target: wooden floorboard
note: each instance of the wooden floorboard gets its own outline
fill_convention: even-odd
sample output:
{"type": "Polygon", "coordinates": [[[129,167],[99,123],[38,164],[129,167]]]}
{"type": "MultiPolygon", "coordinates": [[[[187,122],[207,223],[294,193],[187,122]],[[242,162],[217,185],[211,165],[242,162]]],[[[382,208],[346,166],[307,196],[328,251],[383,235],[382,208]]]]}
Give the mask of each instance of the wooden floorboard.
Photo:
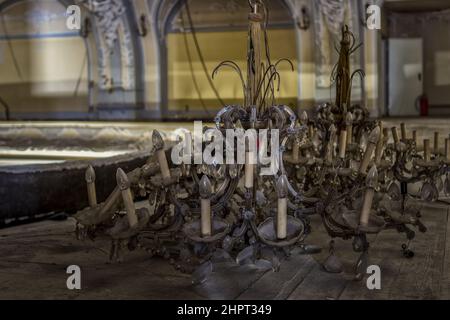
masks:
{"type": "Polygon", "coordinates": [[[389,298],[394,299],[408,298],[427,299],[440,299],[441,286],[447,227],[447,210],[441,209],[428,209],[423,212],[424,220],[427,221],[428,232],[424,234],[418,234],[412,243],[412,247],[416,256],[412,259],[403,259],[401,265],[399,272],[394,281],[389,289],[389,298]]]}
{"type": "Polygon", "coordinates": [[[316,265],[308,275],[292,293],[288,298],[290,300],[334,300],[338,299],[345,287],[348,280],[341,275],[326,273],[320,265],[316,265]]]}
{"type": "Polygon", "coordinates": [[[283,262],[280,268],[279,272],[267,272],[247,290],[239,296],[239,299],[252,300],[282,300],[287,298],[292,292],[305,278],[317,264],[317,263],[311,256],[298,254],[298,250],[293,252],[293,253],[289,259],[283,262]]]}
{"type": "Polygon", "coordinates": [[[369,263],[379,265],[381,269],[382,290],[368,290],[365,281],[353,281],[353,270],[359,254],[352,252],[352,242],[336,239],[336,254],[343,262],[344,272],[340,274],[325,273],[322,264],[329,254],[328,249],[329,238],[325,233],[317,216],[312,221],[313,232],[307,239],[308,243],[323,246],[323,253],[311,256],[299,254],[298,250],[283,262],[278,273],[252,266],[239,266],[232,263],[216,264],[208,280],[198,286],[193,286],[191,277],[176,271],[163,259],[149,258],[145,252],[139,250],[125,254],[123,263],[113,264],[108,262],[109,241],[77,241],[73,235],[74,225],[72,219],[62,222],[43,222],[0,230],[0,299],[171,299],[364,299],[450,299],[450,233],[449,208],[439,205],[424,208],[423,220],[430,230],[425,234],[418,233],[412,245],[416,257],[406,260],[401,254],[401,244],[405,242],[405,237],[394,230],[383,231],[376,237],[370,237],[371,243],[369,263]],[[74,263],[82,268],[82,291],[69,291],[66,287],[66,267],[74,263]]]}
{"type": "Polygon", "coordinates": [[[450,208],[448,208],[447,213],[447,227],[446,240],[446,244],[443,262],[442,273],[441,296],[442,299],[450,299],[450,208]]]}
{"type": "Polygon", "coordinates": [[[385,231],[385,232],[378,234],[375,241],[371,242],[371,246],[369,252],[369,265],[378,265],[381,270],[381,290],[369,290],[366,285],[367,279],[367,275],[362,281],[349,281],[345,289],[339,298],[343,300],[357,300],[380,299],[387,299],[389,290],[395,278],[398,274],[402,259],[400,249],[402,241],[400,235],[395,231],[385,231]]]}
{"type": "Polygon", "coordinates": [[[417,233],[416,238],[412,241],[411,246],[415,253],[415,257],[411,259],[403,258],[401,250],[401,244],[406,242],[404,236],[393,230],[385,231],[379,234],[375,242],[371,244],[370,253],[370,264],[378,265],[381,270],[382,290],[368,290],[366,284],[350,283],[342,294],[340,299],[431,299],[446,298],[441,293],[441,277],[444,271],[442,267],[447,226],[447,210],[439,209],[434,210],[426,209],[424,213],[424,219],[429,229],[425,234],[417,233]]]}

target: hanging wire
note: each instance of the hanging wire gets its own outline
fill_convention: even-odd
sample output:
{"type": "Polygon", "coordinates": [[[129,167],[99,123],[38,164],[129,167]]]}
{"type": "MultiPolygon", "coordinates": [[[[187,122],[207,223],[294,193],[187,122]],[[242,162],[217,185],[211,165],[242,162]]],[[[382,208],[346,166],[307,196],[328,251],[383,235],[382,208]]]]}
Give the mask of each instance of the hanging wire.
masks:
{"type": "Polygon", "coordinates": [[[181,12],[180,15],[181,22],[183,30],[183,34],[184,44],[186,51],[186,53],[188,60],[191,76],[195,90],[200,101],[202,107],[207,114],[209,118],[210,115],[211,116],[210,112],[206,106],[206,105],[203,99],[197,80],[195,76],[193,65],[192,58],[190,51],[185,27],[185,23],[184,19],[183,12],[181,12]]]}
{"type": "Polygon", "coordinates": [[[11,39],[8,32],[6,25],[5,18],[4,20],[4,15],[2,10],[0,10],[0,16],[2,25],[4,32],[5,37],[11,54],[13,61],[14,66],[18,76],[20,80],[24,80],[23,79],[19,64],[16,57],[13,46],[12,45],[11,39]]]}
{"type": "Polygon", "coordinates": [[[242,71],[240,68],[234,61],[226,60],[227,61],[223,61],[213,70],[212,77],[213,81],[218,71],[223,67],[228,67],[234,70],[238,75],[241,81],[242,91],[243,91],[244,103],[245,105],[246,86],[242,71]]]}
{"type": "Polygon", "coordinates": [[[5,118],[8,122],[11,118],[10,117],[10,109],[8,104],[0,97],[0,104],[4,107],[5,111],[5,118]]]}
{"type": "Polygon", "coordinates": [[[80,72],[77,81],[74,91],[74,97],[77,97],[82,78],[87,61],[87,52],[86,52],[83,58],[82,64],[81,65],[80,72]]]}
{"type": "MultiPolygon", "coordinates": [[[[289,65],[292,71],[294,71],[294,66],[291,60],[287,59],[280,59],[273,65],[271,61],[267,29],[269,17],[269,13],[264,1],[262,0],[248,0],[249,6],[252,10],[256,4],[262,7],[264,14],[264,22],[262,25],[262,32],[264,39],[266,62],[261,61],[261,72],[260,77],[254,88],[256,90],[252,101],[248,100],[250,96],[249,89],[250,83],[245,83],[242,71],[235,62],[227,60],[220,63],[213,71],[213,79],[220,68],[226,66],[231,68],[237,72],[241,80],[242,86],[244,93],[244,105],[258,105],[258,111],[266,111],[268,104],[266,100],[269,93],[270,102],[272,106],[275,105],[275,91],[279,92],[281,83],[281,76],[277,69],[278,65],[283,62],[287,62],[289,65]],[[275,86],[275,81],[277,82],[275,86]]],[[[250,43],[247,54],[247,64],[251,69],[247,71],[255,70],[254,60],[252,58],[254,53],[254,49],[250,40],[250,43]]],[[[251,38],[250,33],[249,36],[251,38]]]]}
{"type": "Polygon", "coordinates": [[[188,1],[185,1],[185,7],[188,19],[189,24],[193,38],[196,49],[206,77],[208,81],[210,86],[214,93],[218,101],[220,102],[221,106],[225,106],[224,102],[221,98],[211,78],[208,73],[207,68],[197,37],[196,30],[194,26],[191,14],[189,7],[188,1]]]}

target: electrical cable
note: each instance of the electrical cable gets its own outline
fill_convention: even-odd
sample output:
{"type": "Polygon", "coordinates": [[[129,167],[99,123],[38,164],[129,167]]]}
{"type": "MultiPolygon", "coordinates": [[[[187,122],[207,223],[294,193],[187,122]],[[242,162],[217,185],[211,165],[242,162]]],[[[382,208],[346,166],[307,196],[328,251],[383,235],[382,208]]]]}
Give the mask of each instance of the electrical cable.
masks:
{"type": "Polygon", "coordinates": [[[5,117],[8,122],[11,118],[10,117],[10,109],[8,104],[0,97],[0,104],[4,107],[5,111],[5,117]]]}
{"type": "Polygon", "coordinates": [[[203,56],[201,49],[199,45],[196,33],[196,30],[193,24],[192,18],[189,7],[188,2],[189,1],[185,1],[185,5],[187,16],[194,42],[203,70],[212,90],[213,90],[214,93],[217,99],[223,107],[225,105],[224,101],[221,98],[211,78],[208,73],[208,72],[203,56]]]}
{"type": "Polygon", "coordinates": [[[84,54],[86,55],[84,55],[80,71],[79,76],[77,80],[77,81],[74,92],[74,97],[76,97],[78,96],[79,86],[80,86],[83,74],[86,65],[87,59],[87,53],[84,54]]]}
{"type": "Polygon", "coordinates": [[[5,36],[7,42],[13,61],[17,74],[18,75],[20,80],[23,80],[21,71],[12,45],[11,39],[9,35],[8,31],[6,27],[6,23],[4,17],[3,11],[0,11],[0,13],[1,21],[5,36]]]}
{"type": "Polygon", "coordinates": [[[203,109],[207,113],[208,117],[211,116],[211,115],[203,99],[197,80],[195,76],[194,71],[192,60],[192,57],[190,52],[189,45],[186,32],[185,29],[184,17],[182,12],[181,11],[180,16],[183,30],[183,34],[184,42],[186,50],[186,54],[188,59],[191,76],[195,90],[197,94],[203,109]]]}

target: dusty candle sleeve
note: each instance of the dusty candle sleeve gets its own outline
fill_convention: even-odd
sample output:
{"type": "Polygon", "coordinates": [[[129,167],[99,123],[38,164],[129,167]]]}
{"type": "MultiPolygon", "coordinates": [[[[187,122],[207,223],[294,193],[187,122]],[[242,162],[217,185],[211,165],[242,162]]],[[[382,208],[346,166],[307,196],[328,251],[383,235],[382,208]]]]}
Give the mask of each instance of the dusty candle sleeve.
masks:
{"type": "Polygon", "coordinates": [[[211,203],[210,199],[201,199],[201,230],[202,236],[211,236],[212,232],[211,215],[211,203]]]}
{"type": "Polygon", "coordinates": [[[251,158],[252,160],[253,154],[250,152],[246,152],[245,167],[245,186],[248,190],[249,189],[253,188],[254,178],[254,164],[251,163],[251,158]]]}
{"type": "Polygon", "coordinates": [[[277,222],[277,238],[280,239],[285,239],[287,236],[287,198],[280,198],[282,199],[278,199],[277,222]]]}

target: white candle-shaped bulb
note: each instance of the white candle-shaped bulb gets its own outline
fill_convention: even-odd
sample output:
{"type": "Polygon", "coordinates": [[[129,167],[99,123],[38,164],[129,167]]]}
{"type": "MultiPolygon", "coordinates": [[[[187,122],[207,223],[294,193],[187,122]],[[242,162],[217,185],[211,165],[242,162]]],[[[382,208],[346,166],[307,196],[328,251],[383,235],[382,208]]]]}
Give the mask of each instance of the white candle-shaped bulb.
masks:
{"type": "Polygon", "coordinates": [[[87,186],[88,200],[89,206],[94,208],[97,204],[97,200],[96,191],[95,181],[96,177],[94,168],[90,165],[89,165],[85,173],[85,178],[87,186]]]}
{"type": "Polygon", "coordinates": [[[389,129],[387,128],[383,128],[383,139],[385,144],[387,144],[387,143],[389,139],[389,129]]]}
{"type": "Polygon", "coordinates": [[[398,144],[399,143],[399,139],[398,132],[396,127],[392,127],[391,130],[393,138],[395,144],[398,144]]]}
{"type": "Polygon", "coordinates": [[[287,238],[287,212],[288,190],[288,183],[286,175],[281,175],[278,179],[276,186],[277,188],[278,201],[277,218],[277,238],[281,240],[287,238]]]}
{"type": "Polygon", "coordinates": [[[131,191],[131,185],[127,175],[125,173],[120,167],[116,173],[116,177],[117,185],[121,192],[124,205],[126,211],[129,224],[130,228],[131,228],[137,225],[138,221],[134,204],[133,197],[131,191]]]}
{"type": "Polygon", "coordinates": [[[346,115],[346,123],[347,145],[351,144],[352,143],[353,129],[353,122],[354,118],[352,113],[350,112],[349,111],[346,115]]]}
{"type": "Polygon", "coordinates": [[[163,149],[165,144],[163,139],[159,131],[157,130],[153,130],[152,137],[152,142],[155,149],[158,150],[163,149]]]}
{"type": "Polygon", "coordinates": [[[369,222],[370,214],[371,210],[376,187],[378,183],[378,172],[375,164],[369,171],[366,178],[366,190],[364,195],[363,204],[361,211],[360,220],[360,226],[368,226],[369,222]]]}
{"type": "Polygon", "coordinates": [[[256,1],[253,5],[253,14],[258,14],[259,5],[256,1]]]}
{"type": "Polygon", "coordinates": [[[302,125],[307,125],[309,120],[309,119],[308,115],[306,111],[303,111],[301,115],[300,116],[300,121],[302,125]]]}
{"type": "Polygon", "coordinates": [[[309,122],[308,127],[308,134],[310,139],[313,139],[314,137],[315,131],[314,127],[313,122],[309,122]]]}
{"type": "Polygon", "coordinates": [[[171,177],[169,166],[167,160],[167,159],[164,148],[164,141],[159,131],[155,130],[154,130],[152,135],[152,139],[153,145],[156,151],[156,154],[160,168],[160,169],[163,179],[167,179],[171,177]]]}
{"type": "Polygon", "coordinates": [[[201,234],[203,237],[212,235],[212,225],[211,204],[212,186],[209,178],[204,174],[199,183],[199,189],[201,205],[201,234]]]}
{"type": "Polygon", "coordinates": [[[384,134],[383,125],[381,121],[379,124],[380,131],[380,135],[376,146],[375,155],[375,164],[378,165],[380,164],[383,153],[384,143],[384,134]]]}
{"type": "Polygon", "coordinates": [[[251,162],[254,162],[253,157],[253,152],[249,151],[246,151],[245,162],[245,179],[244,184],[245,188],[250,189],[252,189],[254,184],[254,164],[251,162]]]}
{"type": "Polygon", "coordinates": [[[368,141],[371,144],[376,144],[380,138],[380,133],[381,131],[380,126],[376,126],[371,132],[369,136],[368,141]]]}
{"type": "Polygon", "coordinates": [[[407,136],[406,133],[406,125],[405,123],[401,123],[401,140],[404,141],[405,141],[407,136]]]}
{"type": "Polygon", "coordinates": [[[336,128],[334,124],[330,124],[332,125],[329,128],[329,130],[330,134],[328,143],[327,148],[326,160],[328,163],[332,163],[333,162],[334,150],[334,145],[336,133],[336,128]]]}
{"type": "Polygon", "coordinates": [[[430,140],[428,139],[424,139],[424,160],[427,162],[429,162],[431,158],[430,149],[430,140]]]}
{"type": "Polygon", "coordinates": [[[346,154],[347,138],[347,131],[348,130],[344,129],[340,131],[339,142],[339,156],[340,158],[344,159],[346,154]]]}
{"type": "Polygon", "coordinates": [[[434,152],[435,154],[439,154],[439,132],[435,132],[434,135],[434,152]]]}
{"type": "Polygon", "coordinates": [[[413,130],[412,135],[412,139],[417,145],[417,131],[415,130],[413,130]]]}
{"type": "Polygon", "coordinates": [[[368,143],[360,167],[359,172],[362,173],[366,173],[368,167],[373,154],[375,150],[377,144],[380,137],[380,127],[377,126],[376,128],[372,130],[370,134],[368,139],[368,143]]]}

